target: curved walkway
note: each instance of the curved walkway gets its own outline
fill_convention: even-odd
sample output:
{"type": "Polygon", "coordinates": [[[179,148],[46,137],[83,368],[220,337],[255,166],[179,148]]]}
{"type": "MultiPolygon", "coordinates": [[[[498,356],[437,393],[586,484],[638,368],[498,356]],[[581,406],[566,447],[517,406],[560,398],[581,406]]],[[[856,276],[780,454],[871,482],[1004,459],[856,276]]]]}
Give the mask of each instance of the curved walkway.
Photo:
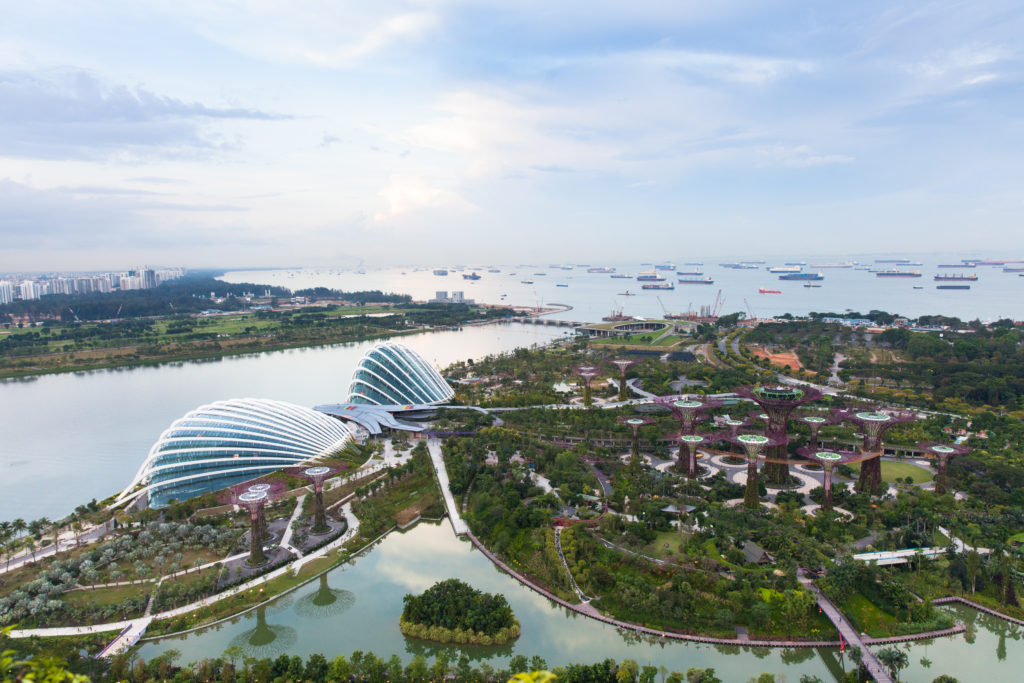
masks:
{"type": "Polygon", "coordinates": [[[349,524],[346,532],[333,541],[293,562],[225,591],[196,602],[184,606],[159,613],[150,618],[126,620],[109,623],[81,626],[13,630],[9,635],[15,638],[22,638],[34,636],[47,637],[75,635],[123,630],[129,626],[135,626],[144,620],[162,620],[182,615],[210,605],[281,576],[292,570],[298,571],[304,564],[321,557],[338,548],[353,536],[358,529],[358,519],[352,514],[350,505],[346,504],[343,511],[349,524]]]}

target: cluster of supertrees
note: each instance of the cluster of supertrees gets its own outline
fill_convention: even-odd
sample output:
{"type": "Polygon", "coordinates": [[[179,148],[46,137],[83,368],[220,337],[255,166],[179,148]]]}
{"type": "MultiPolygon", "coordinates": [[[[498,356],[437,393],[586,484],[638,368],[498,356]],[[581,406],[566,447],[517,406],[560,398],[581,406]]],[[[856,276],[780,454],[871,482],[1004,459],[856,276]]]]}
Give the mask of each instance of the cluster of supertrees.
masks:
{"type": "MultiPolygon", "coordinates": [[[[605,374],[600,364],[588,363],[574,366],[572,372],[583,381],[583,404],[589,407],[592,403],[591,384],[594,379],[605,374]]],[[[628,388],[626,382],[626,374],[629,368],[641,361],[636,359],[622,358],[615,358],[603,362],[607,369],[614,368],[619,375],[618,401],[625,401],[628,397],[628,388]]]]}
{"type": "MultiPolygon", "coordinates": [[[[811,386],[766,385],[736,389],[736,394],[753,402],[759,408],[742,419],[727,419],[721,422],[725,428],[717,432],[702,434],[696,432],[697,423],[710,417],[710,410],[722,406],[723,400],[701,396],[664,396],[653,399],[655,404],[669,409],[679,422],[680,430],[672,436],[679,445],[674,471],[693,479],[698,477],[697,450],[701,445],[719,441],[729,442],[740,448],[747,462],[747,471],[744,506],[750,508],[759,507],[758,488],[762,477],[767,483],[782,486],[790,484],[789,466],[813,464],[821,467],[824,477],[823,509],[832,509],[832,477],[834,468],[840,465],[861,463],[857,490],[878,493],[882,486],[881,461],[884,433],[893,426],[915,420],[917,416],[910,412],[878,409],[836,408],[831,410],[797,415],[795,419],[806,426],[811,434],[807,444],[796,450],[796,460],[788,452],[790,419],[801,405],[822,398],[822,393],[811,386]],[[822,426],[839,423],[844,421],[857,425],[861,436],[861,446],[855,450],[834,450],[820,448],[819,431],[822,426]],[[763,429],[752,431],[749,427],[763,422],[763,429]]],[[[936,493],[946,493],[946,467],[950,456],[966,454],[970,449],[964,446],[934,442],[921,442],[916,445],[937,463],[936,493]]],[[[631,427],[633,432],[631,455],[633,462],[639,459],[639,429],[654,421],[648,417],[618,417],[619,422],[631,427]]]]}
{"type": "MultiPolygon", "coordinates": [[[[266,505],[280,498],[286,491],[287,487],[282,481],[257,482],[246,482],[226,489],[221,495],[222,502],[243,508],[248,512],[250,521],[249,557],[247,563],[253,567],[261,566],[269,562],[263,547],[265,543],[272,538],[266,518],[265,511],[266,505]]],[[[338,470],[330,467],[314,465],[309,465],[286,469],[286,472],[292,476],[309,480],[313,488],[314,500],[313,523],[309,533],[316,534],[323,534],[332,530],[327,521],[323,500],[324,482],[338,470]]]]}

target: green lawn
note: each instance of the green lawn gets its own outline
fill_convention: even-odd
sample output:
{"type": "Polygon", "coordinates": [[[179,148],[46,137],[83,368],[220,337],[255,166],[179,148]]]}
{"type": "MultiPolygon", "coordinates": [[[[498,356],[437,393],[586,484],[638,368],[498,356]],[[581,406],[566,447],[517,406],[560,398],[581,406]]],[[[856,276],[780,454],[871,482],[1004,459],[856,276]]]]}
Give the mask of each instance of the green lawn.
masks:
{"type": "Polygon", "coordinates": [[[893,616],[881,610],[867,599],[861,592],[855,592],[842,603],[841,608],[843,612],[860,632],[865,632],[874,637],[882,637],[890,634],[892,628],[897,622],[893,616]]]}
{"type": "Polygon", "coordinates": [[[145,582],[132,585],[70,591],[62,595],[63,599],[70,604],[84,605],[93,602],[100,604],[119,604],[127,599],[146,596],[156,587],[154,582],[145,582]]]}
{"type": "Polygon", "coordinates": [[[641,552],[652,557],[661,558],[668,554],[678,554],[681,550],[681,542],[682,538],[679,532],[675,530],[659,532],[654,540],[643,548],[641,552]]]}
{"type": "MultiPolygon", "coordinates": [[[[905,479],[907,476],[911,476],[915,484],[927,483],[933,480],[933,475],[930,471],[915,465],[904,463],[887,461],[883,460],[881,464],[882,476],[883,481],[887,483],[895,483],[897,478],[905,479]]],[[[850,465],[855,473],[859,475],[860,463],[850,465]]]]}

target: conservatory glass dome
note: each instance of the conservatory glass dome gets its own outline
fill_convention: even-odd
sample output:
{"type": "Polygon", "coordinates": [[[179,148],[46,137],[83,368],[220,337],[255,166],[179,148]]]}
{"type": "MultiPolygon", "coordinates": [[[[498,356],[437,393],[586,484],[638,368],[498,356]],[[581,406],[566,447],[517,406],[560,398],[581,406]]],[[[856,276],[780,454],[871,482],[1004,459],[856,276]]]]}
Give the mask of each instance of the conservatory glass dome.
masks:
{"type": "Polygon", "coordinates": [[[405,404],[436,405],[447,402],[453,398],[454,391],[435,369],[416,352],[404,345],[393,342],[385,342],[376,345],[361,358],[352,376],[349,388],[348,403],[378,405],[401,405],[405,404]]]}
{"type": "Polygon", "coordinates": [[[337,453],[352,439],[353,431],[341,421],[311,409],[282,401],[249,398],[220,401],[199,407],[176,421],[164,432],[150,450],[147,458],[131,483],[119,497],[117,503],[129,502],[148,492],[151,507],[165,506],[171,499],[183,500],[206,492],[220,489],[288,466],[337,453]]]}

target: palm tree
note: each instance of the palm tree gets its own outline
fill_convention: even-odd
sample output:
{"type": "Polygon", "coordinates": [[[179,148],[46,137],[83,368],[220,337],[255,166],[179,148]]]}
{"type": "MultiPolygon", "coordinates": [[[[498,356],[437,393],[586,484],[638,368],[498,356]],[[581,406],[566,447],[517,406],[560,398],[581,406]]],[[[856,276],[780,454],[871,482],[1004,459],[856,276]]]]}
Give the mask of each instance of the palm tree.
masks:
{"type": "Polygon", "coordinates": [[[9,570],[10,552],[10,542],[12,541],[13,533],[13,524],[8,521],[0,521],[0,549],[2,549],[6,557],[7,565],[7,570],[9,570]]]}

